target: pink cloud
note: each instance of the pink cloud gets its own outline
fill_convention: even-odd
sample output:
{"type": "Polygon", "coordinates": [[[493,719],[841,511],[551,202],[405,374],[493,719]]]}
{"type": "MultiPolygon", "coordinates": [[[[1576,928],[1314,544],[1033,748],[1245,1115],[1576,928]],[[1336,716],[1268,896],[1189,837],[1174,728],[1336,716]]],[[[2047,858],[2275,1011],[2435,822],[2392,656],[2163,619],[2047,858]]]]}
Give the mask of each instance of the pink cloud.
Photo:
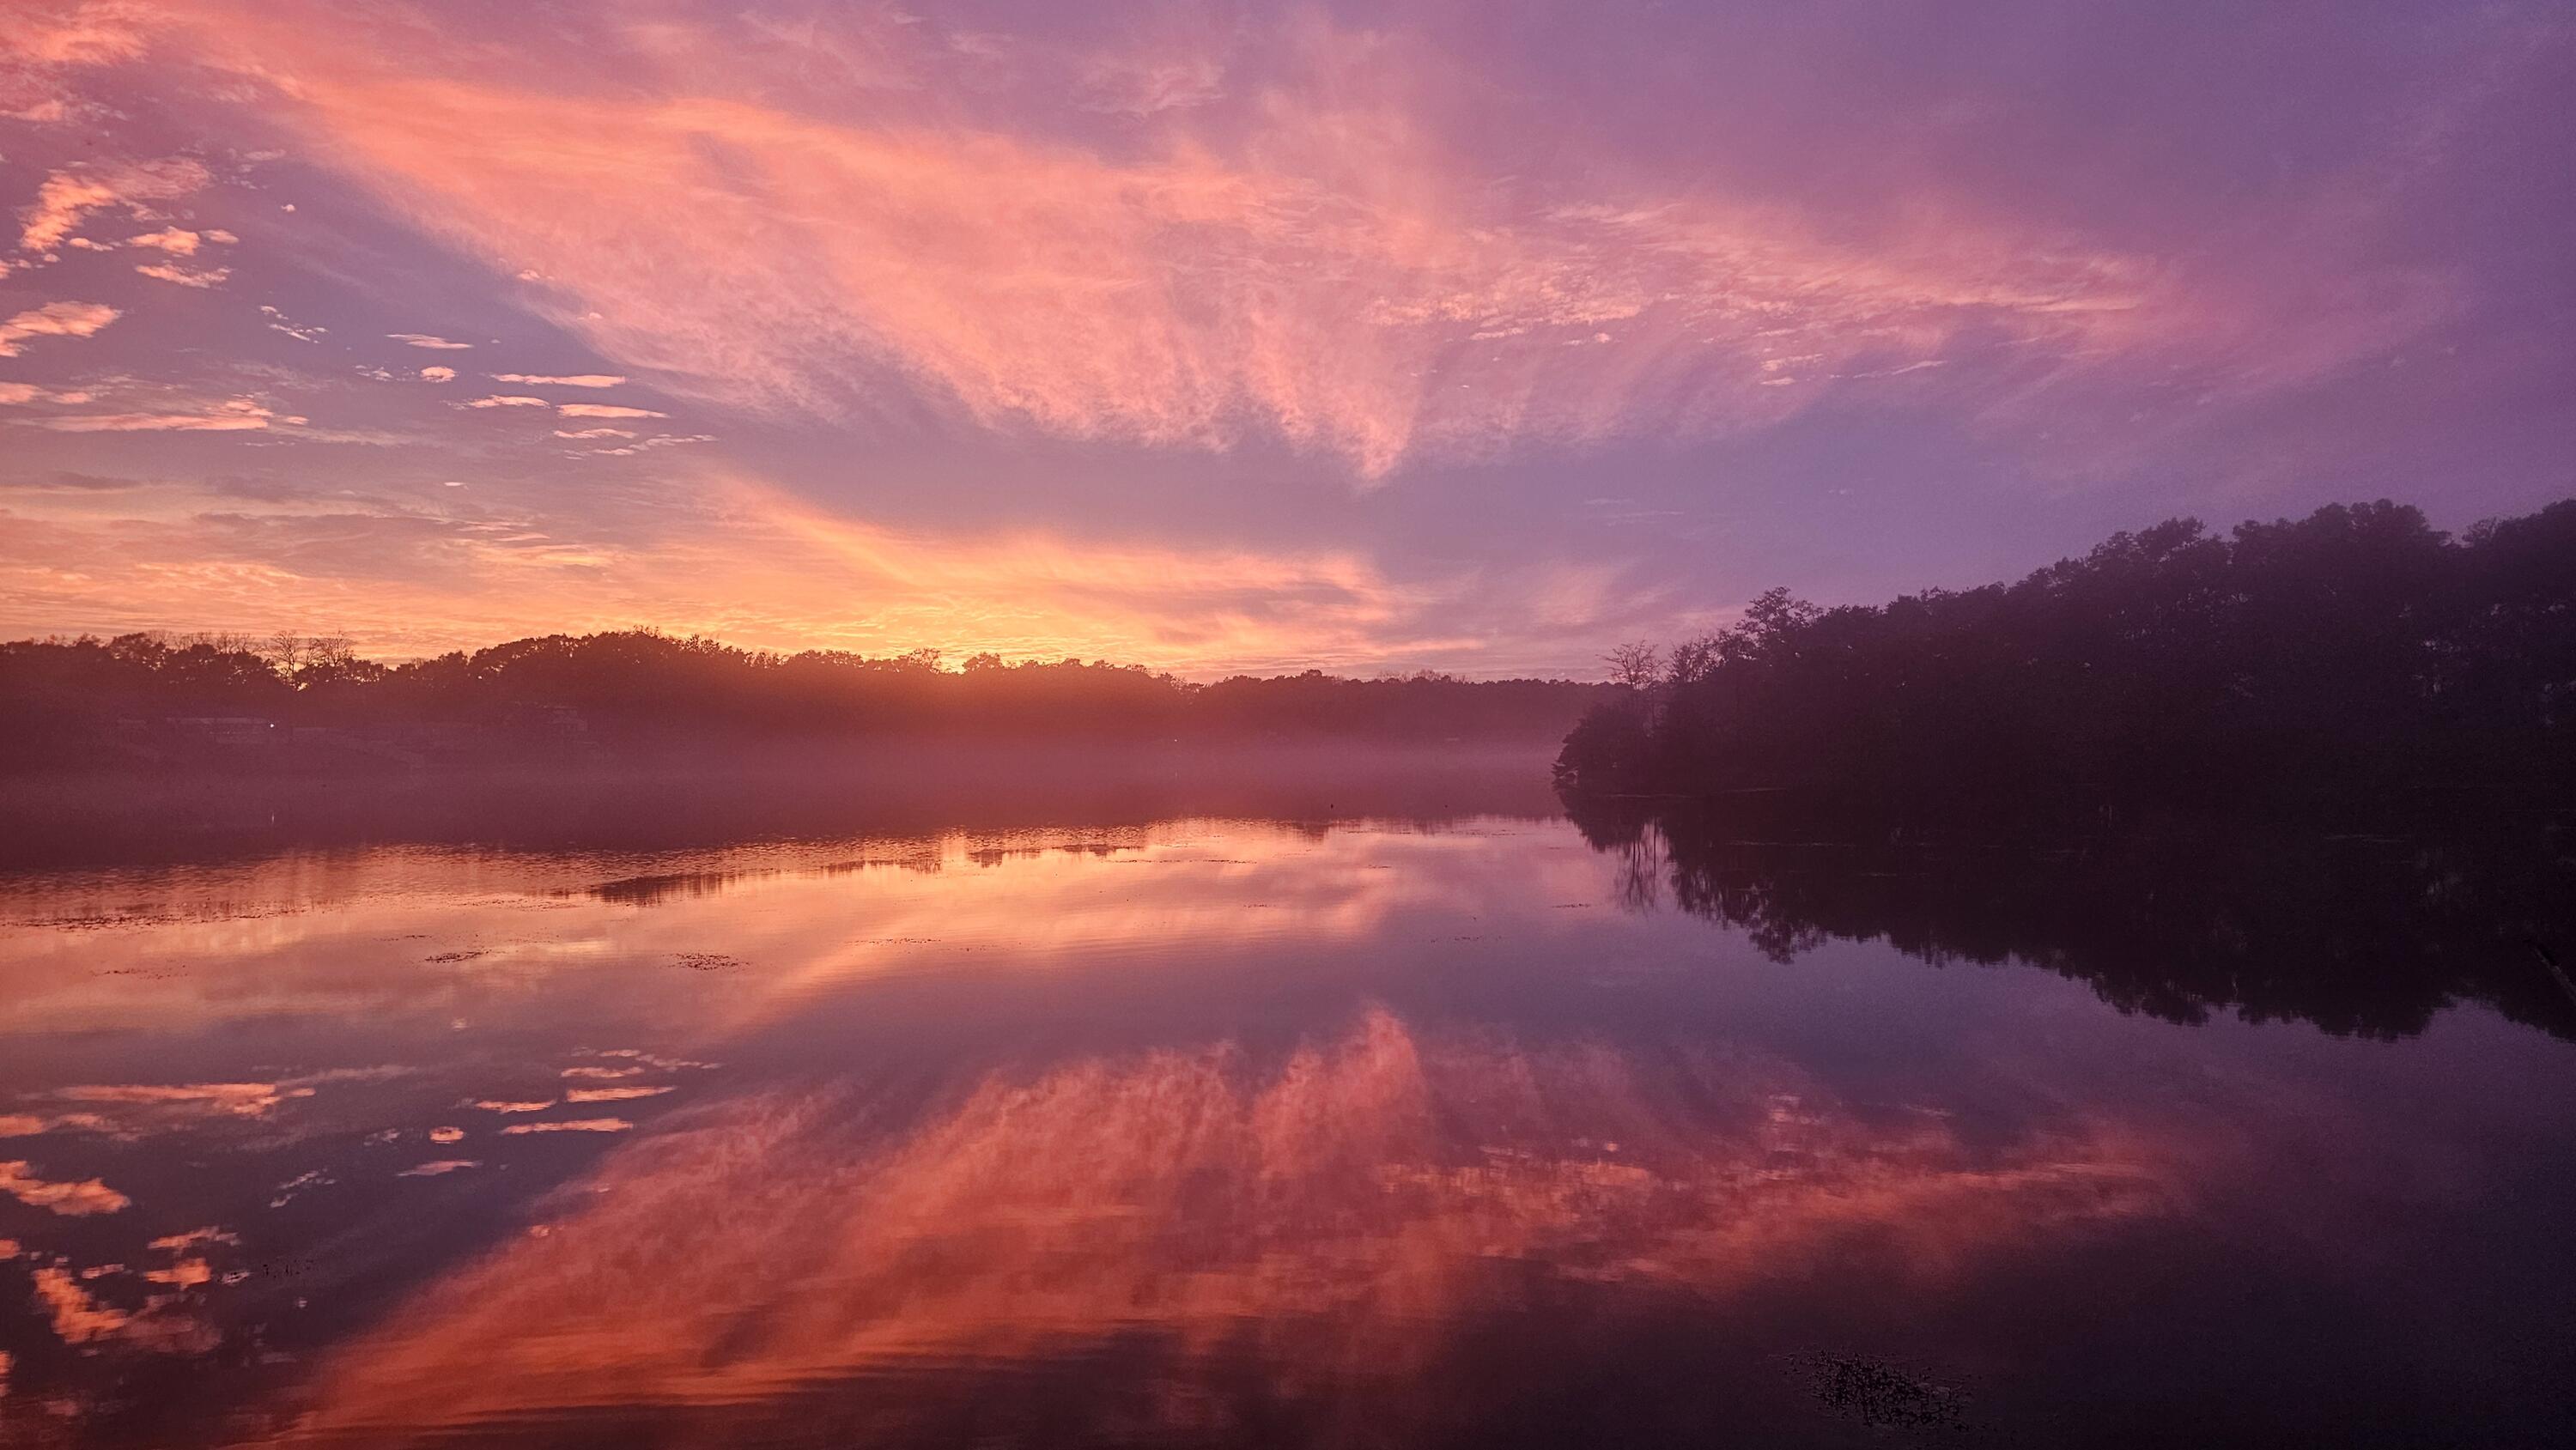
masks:
{"type": "Polygon", "coordinates": [[[21,251],[43,253],[59,245],[91,212],[117,205],[139,212],[145,202],[165,200],[192,193],[206,185],[211,176],[202,164],[181,157],[147,162],[77,166],[52,173],[40,186],[36,200],[22,210],[21,251]]]}
{"type": "Polygon", "coordinates": [[[78,4],[41,9],[32,6],[0,14],[0,54],[22,63],[61,67],[102,65],[133,57],[145,48],[144,11],[120,0],[85,0],[78,4]]]}
{"type": "Polygon", "coordinates": [[[0,10],[0,117],[31,124],[52,125],[69,120],[80,106],[70,81],[73,72],[130,58],[145,48],[140,16],[128,0],[82,0],[75,4],[47,4],[40,0],[21,0],[0,10]]]}
{"type": "Polygon", "coordinates": [[[496,381],[529,385],[548,385],[587,388],[605,388],[623,385],[630,380],[625,376],[600,374],[558,375],[535,375],[507,373],[492,375],[496,381]]]}
{"type": "MultiPolygon", "coordinates": [[[[1497,187],[1462,167],[1448,134],[1466,123],[1416,99],[1440,55],[1312,25],[1283,40],[1279,63],[1316,81],[1267,93],[1242,130],[1204,138],[1170,131],[1116,151],[894,115],[863,120],[796,108],[737,45],[678,21],[657,33],[656,52],[686,59],[688,84],[640,90],[572,82],[561,67],[618,63],[616,52],[514,69],[457,40],[409,34],[398,55],[348,27],[308,23],[292,7],[220,8],[201,34],[220,65],[278,82],[276,113],[298,128],[314,160],[357,181],[422,227],[511,273],[535,270],[551,281],[532,305],[657,386],[750,408],[840,418],[894,377],[914,379],[985,425],[1220,450],[1257,431],[1342,457],[1367,478],[1417,453],[1477,456],[1525,439],[1721,433],[1788,417],[1809,394],[1760,384],[1759,363],[1780,353],[1817,353],[1829,369],[1897,347],[1927,356],[1965,328],[2069,350],[2125,346],[2152,315],[2153,277],[2135,258],[2089,250],[1975,214],[1938,214],[1867,245],[1828,236],[1792,212],[1688,185],[1579,179],[1557,195],[1497,187]],[[1564,347],[1616,325],[1616,346],[1564,347]]],[[[1117,79],[1138,113],[1182,111],[1216,82],[1204,57],[1180,52],[1117,79]]]]}
{"type": "Polygon", "coordinates": [[[20,356],[19,343],[27,339],[41,337],[61,337],[78,338],[92,336],[121,315],[118,309],[99,303],[68,301],[58,301],[21,312],[0,324],[0,357],[20,356]]]}
{"type": "Polygon", "coordinates": [[[0,405],[26,405],[32,403],[46,403],[66,405],[79,405],[92,401],[94,394],[84,390],[55,390],[38,385],[14,382],[0,382],[0,405]]]}
{"type": "Polygon", "coordinates": [[[145,264],[136,266],[134,270],[141,275],[197,289],[210,289],[226,281],[231,275],[229,268],[191,269],[170,264],[145,264]]]}
{"type": "Polygon", "coordinates": [[[619,405],[576,403],[557,404],[558,415],[572,418],[629,419],[664,418],[668,414],[658,411],[619,405]]]}
{"type": "Polygon", "coordinates": [[[236,398],[182,410],[140,411],[105,414],[59,414],[20,421],[53,431],[75,433],[156,432],[218,432],[267,430],[276,422],[302,424],[301,417],[282,417],[252,398],[236,398]]]}
{"type": "Polygon", "coordinates": [[[198,232],[173,227],[128,238],[125,245],[158,249],[177,255],[192,255],[198,250],[202,237],[198,232]]]}

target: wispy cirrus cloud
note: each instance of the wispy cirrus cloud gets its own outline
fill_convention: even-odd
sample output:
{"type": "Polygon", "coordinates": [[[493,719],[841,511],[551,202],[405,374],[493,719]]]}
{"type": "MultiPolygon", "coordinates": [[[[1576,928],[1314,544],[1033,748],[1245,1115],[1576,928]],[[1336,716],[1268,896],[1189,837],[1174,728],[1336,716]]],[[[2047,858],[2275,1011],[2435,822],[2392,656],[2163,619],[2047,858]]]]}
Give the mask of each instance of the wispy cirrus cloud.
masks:
{"type": "Polygon", "coordinates": [[[80,0],[76,3],[48,3],[44,0],[26,0],[0,11],[0,117],[38,125],[60,124],[81,110],[81,100],[68,81],[81,70],[131,59],[144,51],[153,17],[125,0],[80,0]]]}
{"type": "Polygon", "coordinates": [[[387,338],[418,348],[433,350],[463,350],[470,349],[475,345],[469,342],[455,341],[431,334],[409,333],[388,333],[387,338]]]}
{"type": "MultiPolygon", "coordinates": [[[[761,100],[755,71],[725,72],[725,47],[707,35],[687,92],[633,95],[484,64],[465,48],[406,47],[400,67],[358,35],[265,7],[204,32],[222,63],[285,82],[277,100],[318,159],[502,270],[548,278],[546,311],[606,355],[681,391],[740,406],[840,417],[888,374],[927,381],[978,420],[1069,435],[1224,448],[1253,429],[1345,456],[1364,476],[1382,475],[1415,451],[1476,454],[1518,439],[1741,427],[1796,411],[1795,389],[1761,387],[1763,359],[1795,350],[1843,363],[1901,345],[1921,356],[1968,327],[2067,349],[2116,345],[2152,326],[2152,274],[2138,259],[2029,237],[1963,216],[1865,250],[1834,240],[1788,212],[1680,188],[1533,201],[1470,183],[1425,118],[1404,110],[1402,74],[1436,59],[1320,27],[1297,32],[1305,63],[1357,97],[1337,103],[1287,89],[1270,93],[1253,132],[1219,146],[1184,134],[1117,155],[991,129],[853,122],[761,100]],[[613,152],[583,138],[618,134],[613,152]]],[[[1176,81],[1145,89],[1166,98],[1205,88],[1176,81]]]]}
{"type": "Polygon", "coordinates": [[[593,389],[620,386],[630,381],[626,376],[605,374],[537,375],[513,373],[492,374],[494,381],[527,385],[551,385],[593,389]]]}

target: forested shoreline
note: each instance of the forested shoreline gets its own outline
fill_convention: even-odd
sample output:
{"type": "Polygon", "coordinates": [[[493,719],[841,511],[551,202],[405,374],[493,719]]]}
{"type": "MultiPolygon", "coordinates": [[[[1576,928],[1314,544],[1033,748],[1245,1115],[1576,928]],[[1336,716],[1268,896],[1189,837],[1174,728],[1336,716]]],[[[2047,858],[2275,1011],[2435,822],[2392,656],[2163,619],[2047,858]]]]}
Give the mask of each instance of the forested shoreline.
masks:
{"type": "Polygon", "coordinates": [[[2187,518],[2126,534],[2011,583],[1906,596],[1884,605],[1820,608],[1773,589],[1730,628],[1667,649],[1630,645],[1611,657],[1619,687],[1570,732],[1555,768],[1557,786],[1572,796],[1788,791],[1887,810],[2140,802],[2200,807],[2300,791],[2515,786],[2562,794],[2576,781],[2576,500],[2448,536],[2412,507],[2385,501],[2323,507],[2300,521],[2248,522],[2223,535],[2187,518]]]}
{"type": "Polygon", "coordinates": [[[11,740],[10,768],[21,771],[203,765],[259,770],[323,770],[540,760],[709,760],[733,747],[827,750],[856,741],[1198,743],[1356,740],[1423,745],[1511,742],[1551,746],[1610,686],[1563,680],[1472,681],[1429,673],[1369,680],[1307,673],[1196,683],[1137,667],[1076,660],[1012,663],[980,654],[951,669],[930,649],[882,659],[831,650],[779,654],[642,630],[522,639],[476,652],[391,664],[361,658],[342,640],[285,636],[267,641],[140,634],[0,643],[0,738],[11,740]]]}

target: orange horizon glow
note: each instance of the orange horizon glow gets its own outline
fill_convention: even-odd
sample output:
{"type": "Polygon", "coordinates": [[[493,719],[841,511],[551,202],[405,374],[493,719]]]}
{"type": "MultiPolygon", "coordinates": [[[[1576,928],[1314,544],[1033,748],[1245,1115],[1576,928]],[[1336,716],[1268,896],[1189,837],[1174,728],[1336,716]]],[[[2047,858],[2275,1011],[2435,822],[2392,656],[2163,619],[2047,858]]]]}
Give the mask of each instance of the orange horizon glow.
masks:
{"type": "Polygon", "coordinates": [[[1946,46],[1959,71],[1927,79],[1903,42],[1682,12],[1550,40],[1412,4],[1361,21],[1291,4],[1045,14],[1008,0],[966,14],[572,0],[538,23],[499,7],[293,0],[21,0],[0,32],[0,637],[163,630],[346,635],[377,657],[642,625],[756,646],[1104,658],[1199,676],[1305,668],[1587,675],[1610,644],[1698,631],[1775,582],[1831,602],[1996,578],[2166,515],[2303,511],[2355,487],[2421,498],[2451,528],[2548,497],[2566,438],[2548,289],[2523,271],[2552,196],[2495,187],[2551,40],[2502,21],[2447,48],[2393,32],[2410,107],[2354,115],[2350,77],[2251,66],[2262,85],[2187,85],[2208,35],[2142,24],[2140,81],[2055,32],[1973,16],[1946,46]],[[2068,99],[2133,90],[2169,124],[2141,129],[2068,99]],[[2288,131],[2264,169],[2240,138],[2288,131]]]}

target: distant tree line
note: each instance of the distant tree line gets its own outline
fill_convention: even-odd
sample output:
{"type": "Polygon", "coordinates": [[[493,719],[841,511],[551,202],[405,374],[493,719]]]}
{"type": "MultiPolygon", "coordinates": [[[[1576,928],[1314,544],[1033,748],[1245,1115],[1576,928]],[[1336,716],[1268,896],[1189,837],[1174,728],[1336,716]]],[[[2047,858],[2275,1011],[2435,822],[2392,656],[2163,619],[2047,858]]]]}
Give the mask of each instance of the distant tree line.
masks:
{"type": "Polygon", "coordinates": [[[1385,741],[1556,741],[1609,686],[1561,680],[1469,681],[1431,673],[1368,680],[1306,673],[1194,683],[1138,667],[1077,660],[1012,663],[981,653],[950,670],[935,649],[875,658],[842,651],[768,652],[641,630],[521,639],[478,651],[390,664],[360,657],[345,639],[283,635],[266,639],[148,634],[0,643],[0,738],[21,770],[116,762],[127,755],[166,757],[217,724],[282,732],[366,739],[463,738],[485,754],[578,741],[585,749],[614,752],[692,749],[720,740],[829,741],[881,736],[1102,741],[1357,738],[1385,741]]]}
{"type": "Polygon", "coordinates": [[[1628,645],[1609,659],[1618,688],[1568,734],[1555,770],[1559,788],[1574,794],[1712,794],[1779,789],[1901,806],[2052,800],[2226,801],[2281,788],[2514,783],[2563,789],[2576,782],[2576,500],[2477,526],[2456,539],[2431,527],[2416,508],[2384,502],[2322,508],[2300,521],[2249,522],[2222,536],[2187,518],[2119,536],[2013,583],[1908,596],[1884,605],[1819,608],[1777,589],[1760,596],[1730,628],[1665,649],[1628,645]]]}

